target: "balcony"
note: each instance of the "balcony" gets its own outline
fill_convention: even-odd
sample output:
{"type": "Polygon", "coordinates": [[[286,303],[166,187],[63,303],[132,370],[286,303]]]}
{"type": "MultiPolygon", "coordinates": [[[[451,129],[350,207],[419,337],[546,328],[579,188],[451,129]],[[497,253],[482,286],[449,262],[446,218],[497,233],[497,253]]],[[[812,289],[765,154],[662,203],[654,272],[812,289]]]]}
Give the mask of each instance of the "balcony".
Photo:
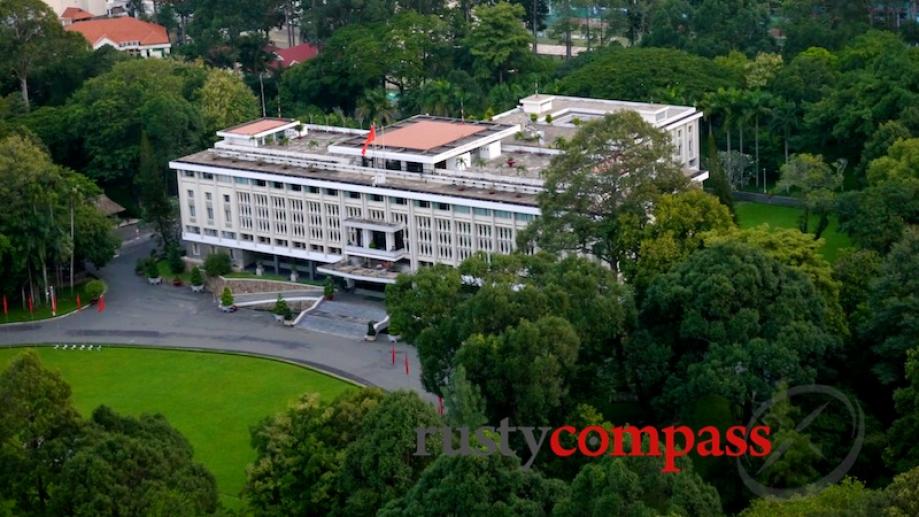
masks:
{"type": "Polygon", "coordinates": [[[407,257],[408,253],[405,248],[388,250],[369,247],[360,246],[352,244],[345,245],[345,254],[389,261],[394,262],[407,257]]]}

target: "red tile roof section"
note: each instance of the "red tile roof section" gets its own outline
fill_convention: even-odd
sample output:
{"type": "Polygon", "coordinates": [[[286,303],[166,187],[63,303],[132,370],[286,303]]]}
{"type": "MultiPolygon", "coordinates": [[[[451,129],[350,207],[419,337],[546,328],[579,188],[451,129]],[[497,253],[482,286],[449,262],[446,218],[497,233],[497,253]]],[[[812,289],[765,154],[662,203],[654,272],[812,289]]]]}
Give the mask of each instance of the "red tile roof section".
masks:
{"type": "Polygon", "coordinates": [[[100,39],[106,38],[118,44],[128,42],[137,41],[143,46],[169,44],[169,38],[166,30],[163,26],[143,21],[127,16],[122,17],[88,20],[65,26],[65,30],[79,32],[87,39],[91,45],[95,45],[100,39]]]}
{"type": "Polygon", "coordinates": [[[410,149],[425,151],[436,148],[485,130],[486,127],[468,123],[441,121],[421,120],[385,133],[378,131],[373,145],[378,146],[400,147],[410,149]]]}
{"type": "Polygon", "coordinates": [[[290,123],[290,121],[285,119],[263,119],[231,128],[225,130],[226,132],[234,134],[249,136],[255,135],[259,133],[277,128],[290,123]]]}
{"type": "Polygon", "coordinates": [[[94,18],[92,14],[80,8],[71,6],[65,9],[60,16],[61,19],[68,19],[72,21],[86,20],[87,19],[94,18]]]}
{"type": "Polygon", "coordinates": [[[273,49],[274,53],[279,57],[282,66],[286,68],[307,61],[316,57],[319,51],[317,47],[308,43],[304,43],[285,49],[273,49]]]}

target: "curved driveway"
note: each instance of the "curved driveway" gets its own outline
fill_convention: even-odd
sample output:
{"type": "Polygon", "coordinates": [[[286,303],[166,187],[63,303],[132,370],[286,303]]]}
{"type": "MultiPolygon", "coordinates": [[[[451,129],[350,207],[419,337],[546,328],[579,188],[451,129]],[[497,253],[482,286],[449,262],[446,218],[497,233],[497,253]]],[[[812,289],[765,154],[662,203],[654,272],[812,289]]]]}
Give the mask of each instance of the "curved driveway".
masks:
{"type": "Polygon", "coordinates": [[[123,245],[120,256],[98,273],[109,285],[104,313],[99,313],[92,309],[55,320],[15,326],[0,326],[0,346],[16,344],[93,343],[208,349],[249,353],[286,359],[315,367],[365,384],[378,386],[388,390],[413,389],[426,396],[419,380],[419,367],[414,347],[397,344],[398,360],[392,365],[390,344],[384,340],[369,342],[279,325],[268,313],[244,310],[231,314],[224,314],[218,310],[210,293],[194,294],[186,287],[150,286],[133,272],[136,259],[148,254],[152,245],[148,239],[143,238],[123,245]],[[410,375],[405,375],[404,354],[409,355],[410,375]]]}

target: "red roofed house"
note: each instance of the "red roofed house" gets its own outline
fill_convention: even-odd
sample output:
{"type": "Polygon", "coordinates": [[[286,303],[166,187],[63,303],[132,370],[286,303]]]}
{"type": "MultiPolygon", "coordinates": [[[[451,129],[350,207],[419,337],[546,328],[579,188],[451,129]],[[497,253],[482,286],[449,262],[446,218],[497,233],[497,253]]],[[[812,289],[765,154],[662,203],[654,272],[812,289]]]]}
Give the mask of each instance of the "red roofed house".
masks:
{"type": "Polygon", "coordinates": [[[317,56],[319,51],[317,47],[309,43],[305,43],[285,49],[275,48],[270,48],[269,51],[273,52],[276,57],[274,64],[274,68],[281,68],[285,69],[295,65],[312,59],[317,56]]]}
{"type": "Polygon", "coordinates": [[[166,29],[162,26],[125,16],[125,17],[92,19],[66,25],[65,30],[81,33],[95,50],[105,45],[109,45],[119,50],[143,57],[163,57],[169,54],[171,46],[166,29]]]}
{"type": "Polygon", "coordinates": [[[62,24],[65,26],[69,25],[75,22],[86,20],[93,18],[92,14],[78,7],[67,7],[61,14],[59,18],[62,24]]]}

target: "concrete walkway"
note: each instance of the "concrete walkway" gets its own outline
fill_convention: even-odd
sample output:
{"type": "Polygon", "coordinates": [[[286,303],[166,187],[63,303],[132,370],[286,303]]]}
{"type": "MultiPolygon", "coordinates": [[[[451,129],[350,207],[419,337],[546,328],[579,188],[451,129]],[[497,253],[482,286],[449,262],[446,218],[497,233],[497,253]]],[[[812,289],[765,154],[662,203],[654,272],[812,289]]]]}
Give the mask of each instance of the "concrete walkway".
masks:
{"type": "Polygon", "coordinates": [[[210,293],[194,294],[188,287],[150,286],[133,272],[136,259],[148,255],[153,243],[149,239],[143,238],[125,244],[117,258],[98,274],[109,284],[105,312],[99,313],[93,308],[63,319],[16,326],[0,326],[0,346],[19,344],[94,343],[207,349],[249,353],[286,359],[319,368],[364,384],[378,386],[388,390],[413,389],[433,401],[433,396],[424,392],[419,381],[420,369],[414,347],[397,344],[398,360],[392,365],[390,345],[385,339],[371,344],[359,338],[349,338],[279,325],[269,313],[244,309],[232,314],[220,313],[210,293]],[[404,354],[409,356],[410,376],[404,373],[404,354]]]}
{"type": "MultiPolygon", "coordinates": [[[[367,331],[367,323],[371,321],[380,322],[386,317],[386,313],[380,303],[370,303],[355,296],[349,296],[339,293],[334,300],[324,300],[317,309],[304,316],[299,324],[301,328],[321,333],[330,334],[349,339],[362,339],[367,331]]],[[[377,338],[385,342],[385,338],[377,338]]]]}

